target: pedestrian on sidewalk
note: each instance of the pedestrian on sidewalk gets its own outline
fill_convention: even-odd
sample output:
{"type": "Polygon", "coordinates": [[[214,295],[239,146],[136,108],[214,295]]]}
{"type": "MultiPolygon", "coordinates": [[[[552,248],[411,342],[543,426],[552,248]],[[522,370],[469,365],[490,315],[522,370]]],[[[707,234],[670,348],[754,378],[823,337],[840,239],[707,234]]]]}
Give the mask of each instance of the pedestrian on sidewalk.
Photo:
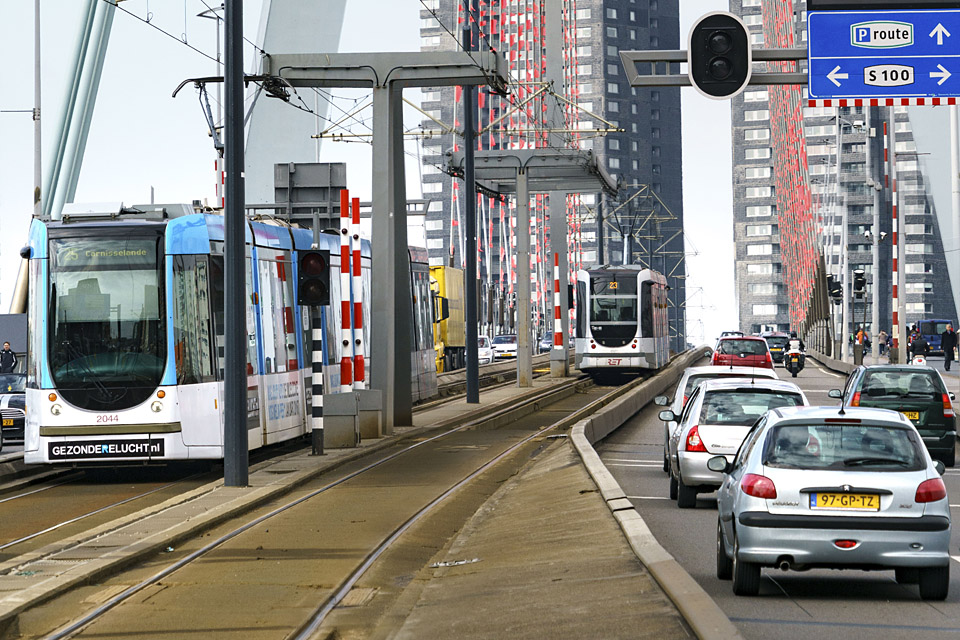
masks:
{"type": "Polygon", "coordinates": [[[888,336],[887,332],[884,330],[882,328],[877,337],[878,338],[879,354],[882,355],[885,353],[887,344],[888,336]]]}
{"type": "Polygon", "coordinates": [[[951,363],[954,359],[954,350],[957,346],[958,343],[957,334],[953,328],[952,324],[948,324],[945,331],[941,335],[941,346],[944,352],[944,370],[949,372],[951,363]]]}

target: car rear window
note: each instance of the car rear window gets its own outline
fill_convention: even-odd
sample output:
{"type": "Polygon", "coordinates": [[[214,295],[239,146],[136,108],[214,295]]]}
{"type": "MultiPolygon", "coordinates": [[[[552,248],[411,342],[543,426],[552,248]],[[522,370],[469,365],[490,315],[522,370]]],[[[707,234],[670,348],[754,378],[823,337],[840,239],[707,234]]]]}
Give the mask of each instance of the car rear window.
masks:
{"type": "Polygon", "coordinates": [[[933,372],[920,370],[914,371],[896,370],[886,371],[867,371],[864,375],[860,390],[862,397],[882,399],[901,398],[940,400],[943,392],[939,379],[933,372]]]}
{"type": "Polygon", "coordinates": [[[760,340],[727,339],[720,342],[720,352],[723,354],[737,355],[741,354],[754,355],[765,355],[767,352],[767,346],[765,342],[760,340]]]}
{"type": "Polygon", "coordinates": [[[796,393],[756,389],[758,390],[719,390],[706,392],[701,410],[700,422],[710,424],[726,424],[748,426],[752,424],[770,409],[803,405],[803,397],[796,393]]]}
{"type": "Polygon", "coordinates": [[[774,347],[782,347],[786,346],[789,340],[787,337],[769,337],[765,339],[769,346],[774,347]]]}
{"type": "Polygon", "coordinates": [[[804,469],[828,469],[858,471],[896,470],[914,471],[925,468],[926,464],[922,451],[922,445],[912,431],[901,428],[878,426],[816,424],[812,425],[783,425],[772,428],[767,434],[763,454],[763,464],[768,466],[804,469]]]}
{"type": "Polygon", "coordinates": [[[760,377],[769,378],[769,376],[755,376],[745,373],[708,373],[706,374],[699,374],[691,375],[688,379],[684,391],[684,396],[689,397],[705,380],[723,378],[749,378],[760,377]]]}

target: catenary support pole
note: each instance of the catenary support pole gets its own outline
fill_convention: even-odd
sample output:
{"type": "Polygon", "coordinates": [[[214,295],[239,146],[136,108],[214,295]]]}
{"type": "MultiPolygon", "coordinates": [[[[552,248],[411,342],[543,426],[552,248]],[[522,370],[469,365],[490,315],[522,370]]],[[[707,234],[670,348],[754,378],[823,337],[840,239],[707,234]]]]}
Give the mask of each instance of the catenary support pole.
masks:
{"type": "MultiPolygon", "coordinates": [[[[475,179],[474,157],[476,145],[475,122],[475,86],[470,85],[462,87],[464,134],[464,187],[466,256],[464,256],[465,276],[464,286],[466,326],[466,403],[471,404],[479,404],[478,317],[477,240],[476,207],[477,197],[475,179]]],[[[473,51],[473,32],[468,15],[467,22],[468,26],[462,30],[463,46],[465,51],[473,51]]]]}
{"type": "Polygon", "coordinates": [[[34,206],[33,215],[38,218],[42,216],[41,186],[42,182],[41,144],[42,140],[41,129],[41,57],[40,0],[35,0],[35,21],[34,46],[35,52],[34,85],[34,108],[33,112],[34,128],[34,206]]]}
{"type": "Polygon", "coordinates": [[[838,111],[836,122],[837,131],[836,144],[836,171],[837,203],[840,208],[841,218],[840,241],[840,280],[842,284],[841,326],[840,337],[840,361],[849,362],[848,348],[848,337],[850,333],[850,322],[851,282],[849,276],[848,256],[849,252],[848,235],[848,214],[847,205],[842,183],[842,122],[838,111]]]}
{"type": "MultiPolygon", "coordinates": [[[[231,292],[245,291],[245,200],[243,170],[244,165],[243,84],[243,47],[242,0],[225,0],[225,158],[226,162],[225,257],[225,290],[231,292]]],[[[247,398],[246,361],[245,338],[246,334],[245,295],[227,295],[225,299],[225,360],[223,409],[224,413],[224,482],[225,486],[240,487],[248,485],[247,398]]]]}
{"type": "Polygon", "coordinates": [[[530,198],[527,171],[525,168],[518,170],[516,187],[517,207],[517,335],[518,342],[517,349],[517,387],[532,387],[532,356],[530,334],[531,317],[530,250],[530,235],[528,231],[530,227],[530,198]]]}

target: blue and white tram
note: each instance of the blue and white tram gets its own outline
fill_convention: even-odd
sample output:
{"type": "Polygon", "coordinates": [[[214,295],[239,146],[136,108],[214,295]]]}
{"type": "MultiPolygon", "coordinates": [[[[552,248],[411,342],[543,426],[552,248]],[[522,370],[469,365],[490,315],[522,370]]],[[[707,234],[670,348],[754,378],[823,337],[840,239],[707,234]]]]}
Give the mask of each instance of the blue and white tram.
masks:
{"type": "MultiPolygon", "coordinates": [[[[224,228],[222,214],[195,213],[189,205],[142,205],[109,215],[69,217],[61,221],[32,221],[29,243],[29,343],[24,461],[30,463],[105,464],[223,458],[223,377],[224,297],[243,294],[246,299],[248,444],[251,449],[303,435],[310,431],[310,353],[309,309],[296,304],[297,252],[311,248],[313,232],[276,223],[247,222],[245,292],[225,292],[223,273],[224,228]]],[[[414,288],[414,351],[412,361],[415,399],[437,394],[434,363],[428,269],[425,255],[411,253],[411,277],[414,288]]],[[[323,308],[325,391],[335,393],[339,388],[341,290],[336,276],[331,277],[331,306],[323,308]]],[[[329,250],[334,274],[339,270],[339,237],[322,233],[320,248],[329,250]]],[[[362,243],[363,298],[370,301],[370,246],[362,243]]],[[[364,304],[364,344],[369,344],[369,304],[364,304]]]]}
{"type": "Polygon", "coordinates": [[[649,369],[658,369],[668,363],[668,302],[666,278],[658,272],[631,265],[621,266],[607,266],[578,271],[577,282],[575,341],[576,366],[583,372],[598,374],[605,372],[636,372],[649,369]]]}

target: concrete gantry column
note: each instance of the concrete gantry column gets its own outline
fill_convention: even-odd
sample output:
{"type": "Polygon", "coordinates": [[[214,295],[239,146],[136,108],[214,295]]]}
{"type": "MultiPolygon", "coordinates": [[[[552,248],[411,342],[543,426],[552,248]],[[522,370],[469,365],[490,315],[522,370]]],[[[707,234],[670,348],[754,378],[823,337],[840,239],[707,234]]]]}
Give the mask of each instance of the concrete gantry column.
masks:
{"type": "Polygon", "coordinates": [[[411,345],[410,336],[412,297],[409,273],[403,143],[402,90],[408,87],[491,85],[495,90],[504,91],[508,80],[502,58],[494,52],[453,52],[399,53],[320,54],[276,54],[264,58],[263,75],[278,77],[290,87],[336,87],[373,88],[373,200],[372,229],[371,388],[382,391],[385,433],[391,433],[394,426],[412,425],[411,345]]]}
{"type": "Polygon", "coordinates": [[[518,361],[517,380],[517,387],[532,387],[531,305],[530,258],[530,213],[529,208],[530,196],[527,171],[524,167],[516,172],[517,222],[517,335],[518,339],[517,354],[518,361]]]}

